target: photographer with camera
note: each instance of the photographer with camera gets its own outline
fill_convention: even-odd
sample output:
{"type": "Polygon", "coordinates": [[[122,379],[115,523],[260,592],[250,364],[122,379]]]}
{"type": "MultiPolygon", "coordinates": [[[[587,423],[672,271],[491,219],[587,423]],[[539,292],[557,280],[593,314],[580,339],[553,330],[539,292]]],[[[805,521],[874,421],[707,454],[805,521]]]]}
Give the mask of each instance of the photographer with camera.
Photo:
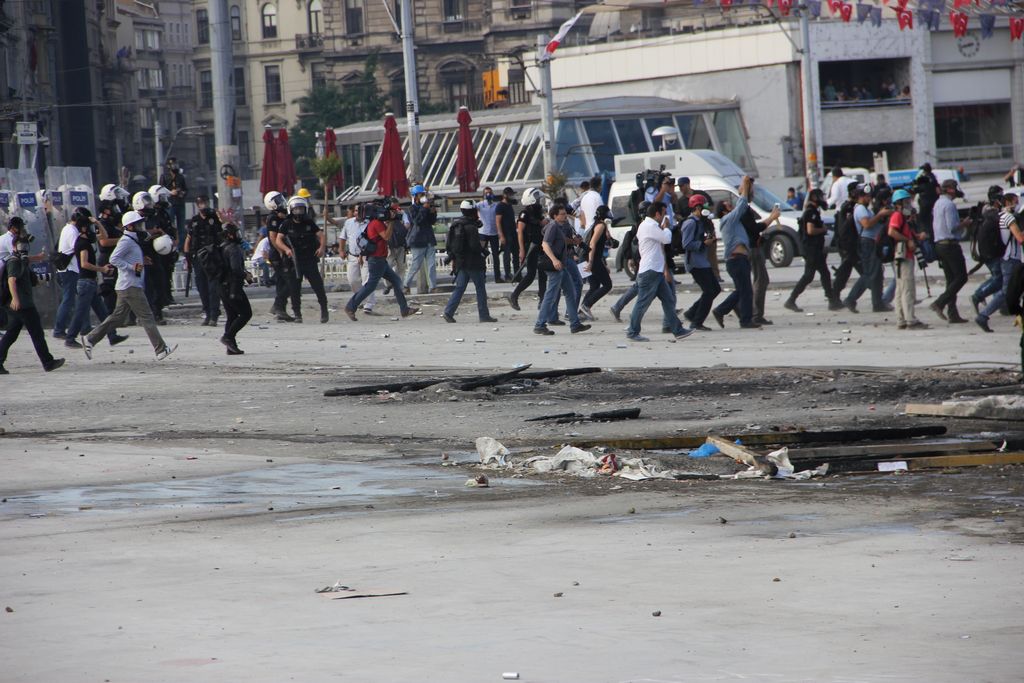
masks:
{"type": "MultiPolygon", "coordinates": [[[[957,304],[957,294],[966,284],[968,280],[966,262],[960,242],[960,237],[964,228],[971,220],[961,221],[954,200],[962,195],[955,180],[947,179],[941,183],[942,194],[934,204],[932,220],[932,233],[935,243],[936,253],[945,277],[946,285],[945,289],[929,307],[943,320],[947,320],[951,324],[965,323],[968,321],[959,315],[957,304]]],[[[923,230],[927,232],[926,226],[921,226],[923,230]]]]}
{"type": "Polygon", "coordinates": [[[888,222],[888,234],[895,244],[894,262],[897,275],[895,301],[898,329],[906,329],[917,330],[928,329],[928,325],[918,320],[915,314],[916,285],[914,272],[916,259],[916,249],[918,244],[927,237],[927,233],[917,229],[917,217],[912,206],[912,199],[910,193],[901,189],[891,195],[895,209],[888,222]]]}
{"type": "MultiPolygon", "coordinates": [[[[885,312],[893,309],[883,303],[883,266],[877,246],[883,229],[887,226],[892,210],[884,207],[876,214],[869,207],[871,200],[870,194],[862,187],[854,192],[856,201],[852,216],[852,224],[858,235],[858,251],[861,274],[850,290],[843,303],[852,312],[857,313],[857,301],[864,291],[870,289],[873,312],[885,312]]],[[[839,288],[834,286],[833,291],[838,293],[839,288]]]]}
{"type": "Polygon", "coordinates": [[[682,224],[682,244],[685,251],[686,268],[701,289],[701,295],[683,315],[697,331],[711,331],[704,323],[711,310],[714,299],[720,294],[721,288],[708,256],[716,251],[717,241],[709,213],[705,207],[707,199],[703,194],[691,194],[687,207],[689,214],[682,224]]]}
{"type": "Polygon", "coordinates": [[[827,254],[825,242],[827,231],[820,214],[820,209],[825,203],[824,193],[820,189],[814,188],[807,194],[805,210],[798,221],[800,239],[804,256],[804,272],[783,305],[786,309],[799,313],[804,311],[797,305],[797,300],[809,284],[813,282],[816,275],[820,277],[821,286],[827,300],[830,311],[840,310],[844,306],[835,295],[832,285],[831,277],[827,264],[827,254]]]}
{"type": "Polygon", "coordinates": [[[49,372],[62,366],[65,362],[63,358],[55,359],[49,351],[41,321],[34,302],[33,291],[35,280],[28,254],[33,237],[23,227],[12,234],[12,251],[2,266],[2,283],[0,283],[0,306],[4,307],[7,318],[7,328],[0,342],[0,375],[10,374],[3,366],[7,359],[9,350],[19,337],[22,328],[28,329],[35,351],[45,371],[49,372]]]}
{"type": "Polygon", "coordinates": [[[387,280],[392,286],[403,318],[408,317],[416,313],[419,309],[409,307],[403,291],[403,285],[401,280],[388,263],[388,240],[392,237],[391,210],[386,204],[376,202],[364,205],[364,215],[369,222],[364,232],[357,240],[362,243],[364,234],[367,243],[360,245],[362,255],[366,258],[369,275],[368,279],[346,304],[345,313],[350,320],[357,321],[355,313],[360,303],[371,295],[376,289],[381,279],[387,280]]]}

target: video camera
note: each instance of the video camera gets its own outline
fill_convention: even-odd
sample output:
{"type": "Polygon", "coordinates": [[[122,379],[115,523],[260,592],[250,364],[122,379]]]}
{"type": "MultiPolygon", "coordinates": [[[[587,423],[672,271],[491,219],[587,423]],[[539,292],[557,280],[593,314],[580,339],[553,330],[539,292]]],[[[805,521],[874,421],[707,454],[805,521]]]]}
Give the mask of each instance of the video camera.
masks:
{"type": "Polygon", "coordinates": [[[364,220],[380,220],[382,221],[387,219],[390,211],[390,206],[383,198],[365,203],[362,207],[362,212],[364,220]]]}
{"type": "Polygon", "coordinates": [[[660,188],[666,178],[671,178],[672,173],[666,172],[663,164],[658,170],[649,169],[636,174],[636,180],[637,188],[644,191],[651,189],[656,189],[660,188]]]}

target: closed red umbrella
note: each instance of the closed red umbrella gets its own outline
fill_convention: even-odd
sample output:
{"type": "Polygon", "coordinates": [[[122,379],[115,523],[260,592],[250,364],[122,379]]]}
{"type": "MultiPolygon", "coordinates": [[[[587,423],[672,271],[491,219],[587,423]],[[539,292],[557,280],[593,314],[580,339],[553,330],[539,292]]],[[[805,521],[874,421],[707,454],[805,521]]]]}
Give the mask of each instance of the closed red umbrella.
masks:
{"type": "Polygon", "coordinates": [[[261,170],[260,187],[261,194],[265,194],[272,191],[278,190],[277,181],[277,148],[273,133],[270,129],[266,129],[263,135],[263,140],[265,144],[263,159],[261,170]]]}
{"type": "Polygon", "coordinates": [[[480,179],[469,125],[472,120],[467,107],[461,105],[457,117],[457,121],[459,125],[456,167],[456,178],[461,192],[474,192],[478,190],[480,183],[480,179]]]}
{"type": "Polygon", "coordinates": [[[297,179],[294,162],[291,150],[287,131],[283,129],[279,131],[277,139],[278,151],[277,161],[279,190],[284,193],[290,195],[294,190],[297,179]]]}
{"type": "MultiPolygon", "coordinates": [[[[333,128],[327,128],[325,132],[325,157],[338,156],[336,135],[333,128]]],[[[332,189],[344,187],[344,175],[343,170],[339,170],[339,172],[332,178],[328,180],[325,193],[329,196],[332,189]]]]}
{"type": "Polygon", "coordinates": [[[387,114],[384,121],[385,132],[377,178],[377,194],[384,196],[404,197],[409,196],[409,185],[405,170],[405,162],[396,121],[392,114],[387,114]]]}

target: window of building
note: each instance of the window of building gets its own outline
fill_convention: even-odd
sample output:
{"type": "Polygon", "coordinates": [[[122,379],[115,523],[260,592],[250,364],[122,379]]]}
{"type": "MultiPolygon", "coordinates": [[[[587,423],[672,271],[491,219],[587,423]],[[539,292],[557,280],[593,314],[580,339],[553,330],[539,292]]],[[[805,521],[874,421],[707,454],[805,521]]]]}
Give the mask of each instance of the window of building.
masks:
{"type": "Polygon", "coordinates": [[[266,103],[278,103],[282,102],[280,67],[277,65],[264,65],[265,81],[266,103]]]}
{"type": "Polygon", "coordinates": [[[934,110],[936,137],[936,146],[940,149],[979,147],[993,148],[1000,145],[1012,145],[1013,128],[1010,117],[1010,103],[998,103],[944,106],[936,106],[934,110]]]}
{"type": "Polygon", "coordinates": [[[622,153],[627,154],[637,153],[650,151],[648,144],[647,137],[638,119],[616,119],[615,124],[622,150],[622,153]]]}
{"type": "Polygon", "coordinates": [[[149,107],[142,107],[139,109],[140,123],[140,127],[144,129],[152,129],[154,125],[153,109],[149,107]]]}
{"type": "Polygon", "coordinates": [[[235,100],[235,104],[243,107],[246,103],[245,84],[244,67],[235,67],[233,71],[233,81],[235,100]]]}
{"type": "Polygon", "coordinates": [[[508,72],[508,96],[510,105],[524,104],[529,102],[526,88],[525,73],[522,69],[516,68],[510,68],[508,72]]]}
{"type": "Polygon", "coordinates": [[[406,111],[406,92],[403,72],[397,72],[390,77],[390,85],[391,110],[397,113],[406,111]]]}
{"type": "Polygon", "coordinates": [[[144,90],[148,89],[147,71],[143,69],[139,69],[136,73],[137,86],[139,90],[144,90]]]}
{"type": "Polygon", "coordinates": [[[614,156],[620,153],[618,143],[612,121],[607,119],[584,120],[583,125],[599,170],[614,170],[614,156]]]}
{"type": "Polygon", "coordinates": [[[688,149],[707,149],[712,148],[712,144],[703,115],[699,114],[678,114],[675,116],[676,124],[676,128],[680,131],[681,141],[684,147],[688,149]]]}
{"type": "Polygon", "coordinates": [[[363,33],[364,0],[345,0],[345,26],[347,35],[357,35],[363,33]]]}
{"type": "Polygon", "coordinates": [[[320,34],[322,30],[322,22],[323,8],[321,0],[313,0],[309,3],[308,14],[308,29],[310,34],[320,34]]]}
{"type": "Polygon", "coordinates": [[[233,42],[242,40],[242,33],[240,7],[236,5],[231,7],[230,12],[230,24],[233,42]]]}
{"type": "Polygon", "coordinates": [[[150,89],[164,89],[163,73],[160,68],[150,68],[148,76],[150,89]]]}
{"type": "Polygon", "coordinates": [[[175,111],[174,115],[175,121],[175,126],[176,130],[179,130],[185,126],[185,121],[184,112],[180,111],[175,111]]]}
{"type": "Polygon", "coordinates": [[[675,129],[675,124],[671,116],[646,117],[645,123],[654,150],[662,150],[681,149],[680,139],[679,135],[671,138],[668,136],[653,136],[653,132],[659,128],[667,126],[675,129]]]}
{"type": "Polygon", "coordinates": [[[444,0],[443,2],[444,20],[449,22],[462,21],[465,16],[465,0],[444,0]]]}
{"type": "Polygon", "coordinates": [[[277,11],[275,5],[268,3],[263,6],[261,11],[262,23],[262,37],[265,39],[272,39],[277,38],[277,11]]]}
{"type": "Polygon", "coordinates": [[[135,46],[137,50],[141,50],[145,48],[145,38],[144,31],[140,30],[135,30],[135,46]]]}
{"type": "Polygon", "coordinates": [[[314,89],[326,87],[327,82],[327,70],[325,65],[321,63],[313,63],[310,68],[311,74],[311,87],[314,89]]]}
{"type": "Polygon", "coordinates": [[[713,124],[719,144],[718,151],[731,159],[739,166],[745,169],[754,167],[747,155],[745,136],[738,114],[736,110],[724,110],[713,113],[713,124]]]}
{"type": "Polygon", "coordinates": [[[204,9],[199,9],[196,13],[197,42],[202,45],[209,44],[209,28],[208,11],[204,9]]]}
{"type": "Polygon", "coordinates": [[[440,74],[443,90],[447,102],[454,110],[460,106],[471,106],[471,98],[474,93],[475,69],[461,62],[454,62],[443,66],[440,70],[440,74]]]}
{"type": "Polygon", "coordinates": [[[204,70],[199,72],[200,78],[200,108],[213,108],[212,72],[209,70],[204,70]]]}
{"type": "Polygon", "coordinates": [[[204,159],[206,167],[211,169],[216,168],[215,136],[212,134],[205,134],[203,137],[203,145],[204,159]]]}
{"type": "Polygon", "coordinates": [[[160,50],[160,33],[155,30],[148,30],[145,32],[146,36],[146,47],[151,50],[160,50]]]}
{"type": "Polygon", "coordinates": [[[252,165],[250,149],[249,132],[241,129],[238,133],[238,137],[237,141],[238,145],[240,167],[239,171],[243,174],[252,165]]]}

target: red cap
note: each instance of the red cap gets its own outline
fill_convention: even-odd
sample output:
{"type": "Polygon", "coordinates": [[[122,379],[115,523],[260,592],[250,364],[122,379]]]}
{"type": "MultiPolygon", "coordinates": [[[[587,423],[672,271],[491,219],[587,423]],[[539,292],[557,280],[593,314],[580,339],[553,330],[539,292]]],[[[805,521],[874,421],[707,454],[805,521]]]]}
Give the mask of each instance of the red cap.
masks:
{"type": "Polygon", "coordinates": [[[688,201],[689,208],[693,209],[706,203],[706,199],[704,195],[696,193],[691,195],[688,201]]]}

